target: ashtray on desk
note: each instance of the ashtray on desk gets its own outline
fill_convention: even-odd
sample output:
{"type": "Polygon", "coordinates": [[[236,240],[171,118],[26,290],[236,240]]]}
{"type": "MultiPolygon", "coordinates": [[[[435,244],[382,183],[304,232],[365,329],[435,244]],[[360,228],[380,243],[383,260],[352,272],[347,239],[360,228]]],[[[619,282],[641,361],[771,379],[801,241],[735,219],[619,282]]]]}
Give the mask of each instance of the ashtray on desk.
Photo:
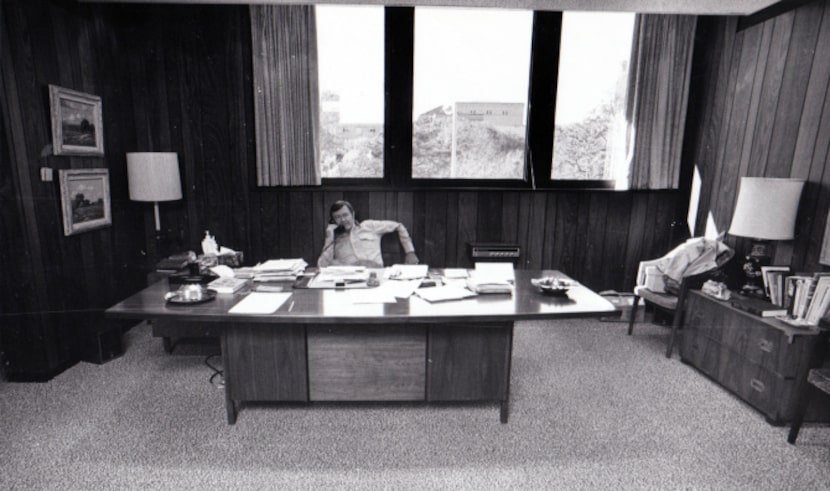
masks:
{"type": "Polygon", "coordinates": [[[545,277],[547,278],[535,279],[531,279],[531,284],[537,287],[544,294],[554,296],[566,296],[568,291],[573,284],[573,282],[565,279],[553,277],[545,277]]]}
{"type": "Polygon", "coordinates": [[[191,284],[189,285],[184,285],[174,292],[170,292],[165,295],[165,299],[167,303],[178,305],[190,305],[204,303],[213,300],[217,294],[215,290],[203,288],[200,284],[191,284]]]}

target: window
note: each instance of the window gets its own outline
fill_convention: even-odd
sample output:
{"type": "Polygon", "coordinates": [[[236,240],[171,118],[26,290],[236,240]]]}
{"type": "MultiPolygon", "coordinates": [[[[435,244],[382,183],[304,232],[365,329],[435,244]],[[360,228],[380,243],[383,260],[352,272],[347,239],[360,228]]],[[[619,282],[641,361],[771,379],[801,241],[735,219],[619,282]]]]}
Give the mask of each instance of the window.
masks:
{"type": "Polygon", "coordinates": [[[533,13],[528,11],[438,8],[415,8],[412,98],[412,178],[445,179],[524,179],[526,108],[530,68],[530,55],[533,13]]]}
{"type": "Polygon", "coordinates": [[[563,14],[556,102],[551,180],[607,180],[626,179],[626,91],[633,36],[635,14],[623,13],[599,13],[567,12],[563,14]]]}
{"type": "Polygon", "coordinates": [[[316,9],[317,27],[320,106],[320,155],[323,178],[383,178],[384,150],[384,8],[380,7],[318,5],[316,9]]]}

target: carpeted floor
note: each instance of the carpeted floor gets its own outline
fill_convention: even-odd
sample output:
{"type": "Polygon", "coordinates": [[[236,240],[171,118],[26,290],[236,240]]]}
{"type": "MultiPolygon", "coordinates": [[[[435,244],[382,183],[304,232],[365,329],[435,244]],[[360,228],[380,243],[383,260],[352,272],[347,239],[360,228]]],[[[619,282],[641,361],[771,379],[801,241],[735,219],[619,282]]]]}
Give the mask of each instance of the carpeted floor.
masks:
{"type": "Polygon", "coordinates": [[[518,322],[514,342],[510,423],[500,425],[496,405],[337,404],[245,406],[236,425],[226,425],[223,389],[209,382],[212,371],[204,362],[205,356],[218,349],[208,344],[181,346],[171,355],[165,354],[144,323],[125,334],[126,355],[103,365],[81,363],[46,384],[0,384],[0,489],[475,489],[830,489],[830,425],[805,425],[796,446],[786,444],[787,427],[771,427],[761,415],[676,358],[664,358],[667,329],[642,323],[631,338],[625,335],[625,324],[581,320],[565,322],[518,322]]]}

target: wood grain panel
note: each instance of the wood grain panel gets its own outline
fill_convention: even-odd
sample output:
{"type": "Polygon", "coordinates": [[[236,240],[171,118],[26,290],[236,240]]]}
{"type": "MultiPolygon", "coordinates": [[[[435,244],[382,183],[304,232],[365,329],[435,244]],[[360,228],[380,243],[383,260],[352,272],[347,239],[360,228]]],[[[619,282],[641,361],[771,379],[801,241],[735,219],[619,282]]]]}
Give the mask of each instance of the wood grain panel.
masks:
{"type": "Polygon", "coordinates": [[[425,357],[426,351],[426,329],[422,326],[341,327],[333,326],[308,326],[308,368],[310,401],[325,401],[424,400],[426,379],[425,357]]]}
{"type": "Polygon", "coordinates": [[[237,400],[258,401],[308,401],[306,362],[306,340],[304,328],[300,326],[273,326],[258,324],[245,324],[239,323],[226,330],[223,351],[224,374],[231,399],[237,400]]]}
{"type": "Polygon", "coordinates": [[[506,399],[509,386],[509,369],[513,327],[511,323],[501,323],[485,328],[481,326],[430,326],[428,351],[429,367],[427,400],[432,401],[453,401],[498,400],[506,399]]]}

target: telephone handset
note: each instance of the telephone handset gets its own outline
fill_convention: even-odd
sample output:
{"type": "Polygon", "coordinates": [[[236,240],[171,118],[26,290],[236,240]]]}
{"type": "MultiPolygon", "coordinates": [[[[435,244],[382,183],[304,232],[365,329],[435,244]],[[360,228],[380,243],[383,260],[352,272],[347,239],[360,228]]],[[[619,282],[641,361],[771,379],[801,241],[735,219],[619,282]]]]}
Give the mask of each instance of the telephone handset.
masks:
{"type": "Polygon", "coordinates": [[[345,227],[342,226],[344,225],[338,225],[334,230],[334,234],[335,236],[346,232],[345,227]]]}

